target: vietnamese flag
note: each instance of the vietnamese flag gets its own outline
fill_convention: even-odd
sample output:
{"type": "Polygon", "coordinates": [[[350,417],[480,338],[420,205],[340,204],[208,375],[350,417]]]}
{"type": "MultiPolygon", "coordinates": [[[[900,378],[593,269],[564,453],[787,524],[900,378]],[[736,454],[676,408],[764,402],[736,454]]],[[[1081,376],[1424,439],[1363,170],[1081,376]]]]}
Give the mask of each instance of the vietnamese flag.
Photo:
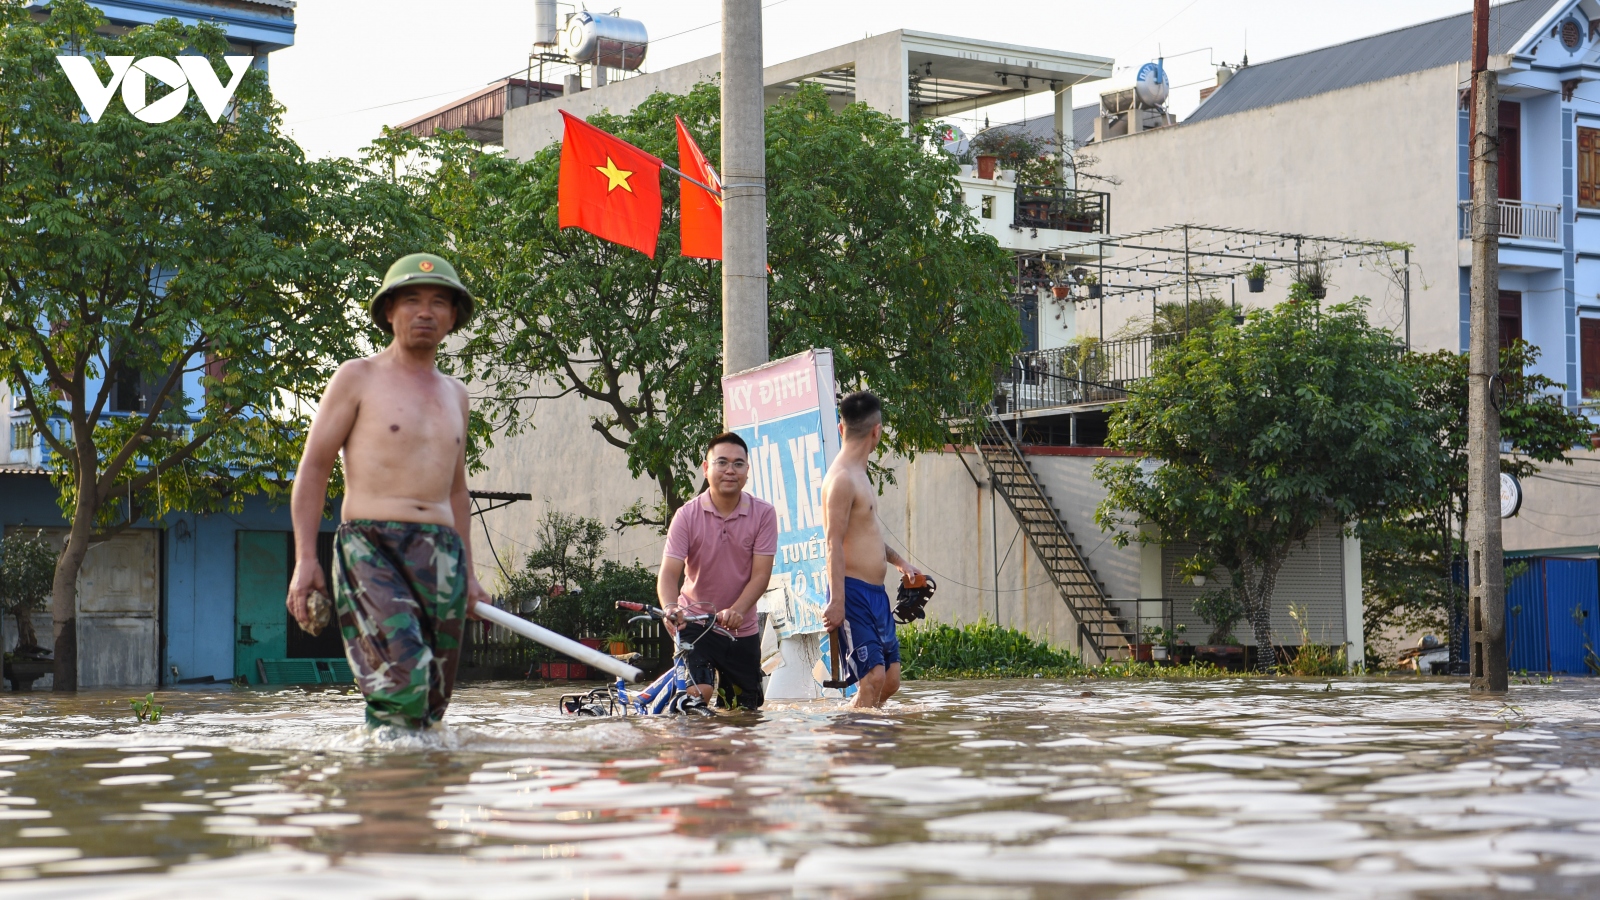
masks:
{"type": "MultiPolygon", "coordinates": [[[[680,179],[681,201],[681,252],[683,256],[718,260],[722,259],[722,199],[687,179],[680,179]]],[[[720,180],[689,133],[681,117],[677,117],[679,160],[683,173],[720,192],[722,187],[720,180]]]]}
{"type": "Polygon", "coordinates": [[[559,227],[578,227],[601,238],[633,248],[653,258],[661,223],[662,205],[659,177],[661,160],[561,110],[565,123],[558,184],[559,227]]]}

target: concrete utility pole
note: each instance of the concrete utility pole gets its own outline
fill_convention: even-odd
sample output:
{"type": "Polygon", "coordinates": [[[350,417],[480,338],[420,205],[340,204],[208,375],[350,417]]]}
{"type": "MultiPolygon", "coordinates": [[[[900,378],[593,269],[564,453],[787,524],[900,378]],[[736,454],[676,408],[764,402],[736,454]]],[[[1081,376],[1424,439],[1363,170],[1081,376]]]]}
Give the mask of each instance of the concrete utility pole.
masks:
{"type": "Polygon", "coordinates": [[[1508,681],[1504,626],[1504,581],[1500,508],[1500,441],[1499,412],[1492,394],[1498,374],[1498,248],[1499,226],[1497,163],[1498,117],[1497,76],[1488,67],[1489,0],[1474,0],[1471,127],[1472,202],[1471,207],[1471,280],[1469,354],[1467,575],[1471,694],[1505,693],[1508,681]]]}
{"type": "Polygon", "coordinates": [[[760,0],[723,0],[721,70],[723,233],[723,295],[724,375],[746,370],[768,361],[766,215],[763,58],[760,0]]]}

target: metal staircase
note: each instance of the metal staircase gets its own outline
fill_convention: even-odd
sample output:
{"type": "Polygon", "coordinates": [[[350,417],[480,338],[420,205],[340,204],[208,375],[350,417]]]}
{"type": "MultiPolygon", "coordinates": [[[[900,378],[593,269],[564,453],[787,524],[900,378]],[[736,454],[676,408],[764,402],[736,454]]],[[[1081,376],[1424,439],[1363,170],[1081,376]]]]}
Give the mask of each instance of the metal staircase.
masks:
{"type": "Polygon", "coordinates": [[[1002,497],[1027,534],[1030,545],[1045,565],[1062,598],[1076,617],[1084,643],[1092,646],[1102,661],[1128,659],[1135,636],[1107,603],[1105,589],[1083,555],[1014,438],[1001,422],[989,417],[978,448],[989,471],[996,494],[1002,497]]]}

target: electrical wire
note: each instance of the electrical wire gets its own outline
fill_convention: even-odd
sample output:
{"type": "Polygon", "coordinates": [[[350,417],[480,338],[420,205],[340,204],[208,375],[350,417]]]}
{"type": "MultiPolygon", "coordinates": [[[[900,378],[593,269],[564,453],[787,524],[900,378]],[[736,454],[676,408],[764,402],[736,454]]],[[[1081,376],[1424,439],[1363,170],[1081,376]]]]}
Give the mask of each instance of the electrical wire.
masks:
{"type": "Polygon", "coordinates": [[[1042,587],[1053,586],[1051,582],[1040,582],[1017,589],[998,590],[993,588],[968,585],[940,573],[924,562],[909,550],[905,542],[883,520],[880,513],[877,519],[884,529],[899,545],[897,552],[911,559],[921,571],[933,575],[940,584],[947,583],[985,593],[996,593],[1015,594],[1042,587]]]}
{"type": "Polygon", "coordinates": [[[509,573],[500,559],[489,534],[489,528],[484,520],[483,511],[479,508],[479,504],[478,500],[474,498],[472,502],[474,513],[484,527],[486,538],[486,542],[490,550],[492,555],[501,571],[503,576],[509,579],[509,573]]]}
{"type": "MultiPolygon", "coordinates": [[[[695,32],[720,24],[720,18],[711,22],[655,39],[650,43],[658,44],[676,37],[695,32]]],[[[775,0],[762,6],[763,11],[784,3],[788,2],[788,0],[775,0]]]]}

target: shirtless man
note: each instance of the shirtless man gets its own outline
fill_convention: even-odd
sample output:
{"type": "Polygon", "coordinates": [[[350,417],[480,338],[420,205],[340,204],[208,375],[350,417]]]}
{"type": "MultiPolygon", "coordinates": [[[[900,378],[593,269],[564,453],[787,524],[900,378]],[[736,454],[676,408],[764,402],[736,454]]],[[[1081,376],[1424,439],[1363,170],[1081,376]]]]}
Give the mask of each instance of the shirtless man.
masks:
{"type": "Polygon", "coordinates": [[[880,707],[900,686],[899,646],[888,596],[882,583],[889,563],[909,578],[920,572],[885,543],[879,530],[876,509],[877,494],[867,475],[867,463],[882,438],[881,401],[870,392],[862,391],[845,396],[838,405],[842,445],[822,485],[830,601],[824,611],[824,623],[833,634],[848,682],[858,686],[854,707],[880,707]]]}
{"type": "Polygon", "coordinates": [[[466,615],[489,598],[475,577],[465,536],[470,514],[465,468],[468,397],[465,385],[436,369],[436,350],[447,335],[469,321],[475,303],[446,260],[421,252],[395,261],[369,305],[374,324],[394,337],[386,349],[370,357],[345,362],[333,376],[316,413],[293,486],[291,509],[295,534],[296,564],[287,599],[288,610],[304,628],[308,621],[307,601],[314,590],[327,593],[328,580],[316,557],[316,540],[332,466],[342,450],[346,490],[335,545],[332,595],[349,662],[367,701],[366,724],[421,729],[440,723],[451,696],[466,615]]]}

